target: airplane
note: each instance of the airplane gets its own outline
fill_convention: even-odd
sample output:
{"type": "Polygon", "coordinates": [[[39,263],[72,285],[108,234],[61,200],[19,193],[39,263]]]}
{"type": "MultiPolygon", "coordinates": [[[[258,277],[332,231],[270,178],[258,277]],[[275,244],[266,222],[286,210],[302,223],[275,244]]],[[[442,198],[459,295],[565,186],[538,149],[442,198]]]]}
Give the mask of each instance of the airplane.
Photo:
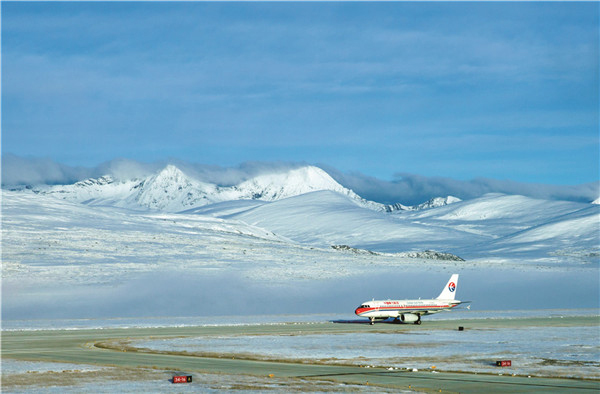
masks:
{"type": "Polygon", "coordinates": [[[459,274],[453,274],[440,294],[436,299],[400,300],[373,300],[362,303],[355,311],[356,316],[365,317],[370,318],[370,324],[373,325],[376,320],[384,320],[393,317],[395,322],[421,324],[421,316],[427,315],[450,310],[463,303],[470,303],[470,301],[463,301],[455,300],[458,278],[459,274]]]}

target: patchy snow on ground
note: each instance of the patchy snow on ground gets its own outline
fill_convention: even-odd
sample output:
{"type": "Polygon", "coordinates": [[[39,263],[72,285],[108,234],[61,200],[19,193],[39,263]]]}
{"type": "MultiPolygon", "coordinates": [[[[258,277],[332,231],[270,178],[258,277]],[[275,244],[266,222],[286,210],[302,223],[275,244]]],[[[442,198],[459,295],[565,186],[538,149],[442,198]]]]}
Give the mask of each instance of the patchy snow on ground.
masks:
{"type": "MultiPolygon", "coordinates": [[[[192,382],[188,384],[172,384],[172,377],[182,372],[144,368],[91,367],[84,365],[42,362],[29,362],[7,359],[2,361],[2,392],[19,393],[98,393],[211,393],[238,392],[261,393],[266,391],[277,392],[372,392],[372,388],[364,385],[348,384],[316,379],[289,379],[274,377],[220,374],[194,373],[192,382]]],[[[385,393],[412,392],[408,390],[387,389],[379,386],[376,391],[385,393]]]]}
{"type": "Polygon", "coordinates": [[[327,334],[309,335],[204,336],[195,338],[181,338],[137,341],[130,344],[134,347],[162,351],[210,353],[216,351],[222,354],[238,357],[246,357],[269,360],[314,361],[333,364],[338,363],[375,366],[380,367],[429,369],[434,365],[438,370],[498,373],[499,369],[495,365],[495,360],[512,360],[513,366],[505,372],[529,375],[555,377],[600,378],[600,345],[598,341],[598,326],[586,327],[518,327],[489,329],[400,331],[389,333],[352,333],[332,335],[327,334]]]}

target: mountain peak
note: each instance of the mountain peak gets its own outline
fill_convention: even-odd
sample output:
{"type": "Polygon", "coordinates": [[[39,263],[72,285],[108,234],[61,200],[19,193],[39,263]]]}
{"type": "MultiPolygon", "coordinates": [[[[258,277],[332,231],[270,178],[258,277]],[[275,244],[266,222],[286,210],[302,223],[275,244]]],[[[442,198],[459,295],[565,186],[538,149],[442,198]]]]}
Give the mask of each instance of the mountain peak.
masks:
{"type": "Polygon", "coordinates": [[[263,174],[241,183],[238,187],[241,189],[262,190],[258,199],[280,199],[319,190],[331,190],[341,192],[347,190],[334,180],[324,171],[318,167],[310,166],[306,166],[281,172],[263,174]]]}
{"type": "Polygon", "coordinates": [[[87,187],[98,186],[107,185],[115,182],[114,178],[109,175],[105,175],[98,178],[89,178],[75,183],[74,185],[77,187],[83,188],[87,187]]]}
{"type": "Polygon", "coordinates": [[[444,197],[436,197],[431,199],[424,203],[418,205],[416,209],[426,209],[438,207],[448,205],[453,203],[462,201],[462,200],[456,197],[452,196],[451,196],[444,197]]]}
{"type": "Polygon", "coordinates": [[[385,205],[385,212],[406,211],[415,211],[422,210],[439,207],[462,201],[462,200],[456,197],[452,196],[448,196],[446,197],[436,197],[429,200],[423,203],[417,205],[411,206],[405,206],[401,204],[385,205]]]}
{"type": "Polygon", "coordinates": [[[175,190],[185,188],[191,186],[192,182],[183,172],[173,165],[168,165],[158,173],[147,178],[142,183],[143,190],[147,191],[153,189],[159,189],[165,193],[175,190]]]}
{"type": "Polygon", "coordinates": [[[137,204],[153,209],[171,211],[178,211],[184,209],[188,209],[198,205],[205,205],[210,201],[207,195],[211,193],[214,187],[195,180],[189,177],[174,165],[169,164],[158,173],[147,178],[138,185],[138,192],[134,199],[137,204]]]}
{"type": "Polygon", "coordinates": [[[157,173],[155,177],[157,178],[161,178],[181,180],[186,179],[186,175],[177,167],[175,165],[169,164],[162,169],[162,170],[157,173]]]}

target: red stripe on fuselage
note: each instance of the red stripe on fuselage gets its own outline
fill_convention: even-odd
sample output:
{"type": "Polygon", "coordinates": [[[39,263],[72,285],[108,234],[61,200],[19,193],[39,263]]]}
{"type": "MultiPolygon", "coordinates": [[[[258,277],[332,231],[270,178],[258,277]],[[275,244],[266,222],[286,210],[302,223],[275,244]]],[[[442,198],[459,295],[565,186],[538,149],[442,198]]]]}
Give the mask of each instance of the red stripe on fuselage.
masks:
{"type": "Polygon", "coordinates": [[[397,311],[395,310],[407,312],[414,311],[420,311],[424,309],[430,310],[436,308],[443,309],[452,308],[458,305],[458,304],[454,305],[430,305],[408,306],[388,306],[365,308],[358,308],[354,311],[356,315],[361,315],[373,311],[397,311]]]}

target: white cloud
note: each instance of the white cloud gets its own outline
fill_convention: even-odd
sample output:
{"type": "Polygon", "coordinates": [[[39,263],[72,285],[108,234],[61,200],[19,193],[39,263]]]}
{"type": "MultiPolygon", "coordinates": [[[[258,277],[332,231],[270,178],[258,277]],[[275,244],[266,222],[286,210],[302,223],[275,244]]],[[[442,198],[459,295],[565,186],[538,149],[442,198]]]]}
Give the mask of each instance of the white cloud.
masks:
{"type": "Polygon", "coordinates": [[[2,154],[2,185],[22,185],[45,184],[65,184],[72,183],[92,175],[92,170],[79,167],[71,167],[57,163],[47,158],[25,158],[9,154],[2,154]]]}

